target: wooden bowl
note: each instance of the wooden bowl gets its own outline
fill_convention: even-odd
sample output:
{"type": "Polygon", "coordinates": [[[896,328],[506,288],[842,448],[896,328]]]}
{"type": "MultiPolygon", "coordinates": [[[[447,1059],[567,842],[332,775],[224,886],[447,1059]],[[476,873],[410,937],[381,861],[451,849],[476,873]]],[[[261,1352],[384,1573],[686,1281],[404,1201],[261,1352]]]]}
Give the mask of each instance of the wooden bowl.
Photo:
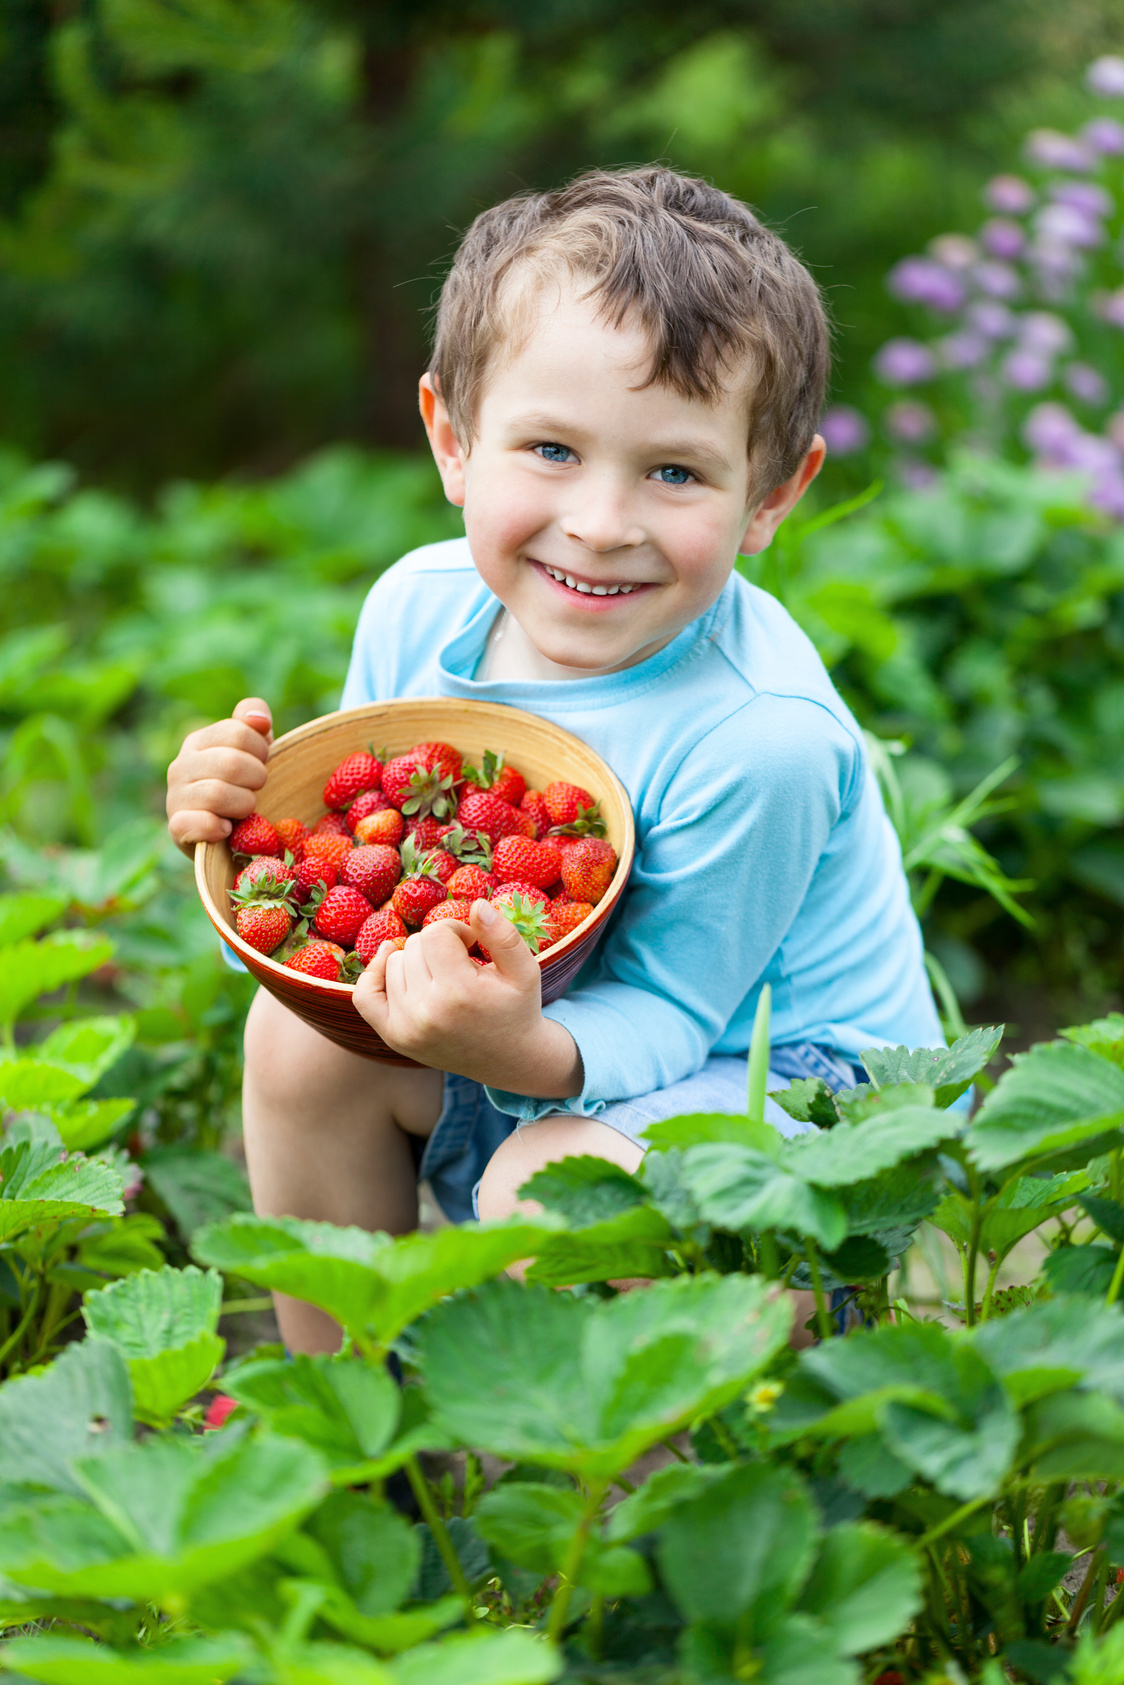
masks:
{"type": "MultiPolygon", "coordinates": [[[[575,783],[599,799],[609,838],[618,856],[618,866],[605,896],[581,925],[540,955],[543,1004],[557,1000],[593,951],[626,884],[634,854],[634,823],[627,791],[606,763],[586,743],[553,723],[514,708],[478,701],[421,698],[390,701],[328,714],[280,737],[270,749],[268,778],[256,809],[272,821],[291,816],[310,824],[324,811],[322,792],[330,772],[347,754],[371,747],[399,755],[421,741],[445,740],[463,752],[469,763],[480,764],[485,749],[502,752],[536,789],[557,778],[575,783]]],[[[417,1064],[390,1049],[354,1008],[351,986],[306,976],[272,960],[244,942],[235,929],[229,894],[236,871],[226,842],[196,845],[195,872],[199,896],[217,932],[269,992],[333,1042],[363,1056],[403,1065],[417,1064]]]]}

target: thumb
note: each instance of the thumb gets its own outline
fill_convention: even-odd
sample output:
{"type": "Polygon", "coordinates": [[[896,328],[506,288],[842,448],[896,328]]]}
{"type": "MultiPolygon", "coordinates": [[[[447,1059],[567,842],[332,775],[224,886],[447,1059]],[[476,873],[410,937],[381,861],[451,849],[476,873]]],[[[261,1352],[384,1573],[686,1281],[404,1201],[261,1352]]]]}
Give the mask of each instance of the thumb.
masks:
{"type": "Polygon", "coordinates": [[[260,698],[247,698],[238,702],[233,711],[233,718],[245,723],[258,732],[269,741],[272,741],[272,715],[268,704],[260,698]]]}
{"type": "Polygon", "coordinates": [[[490,955],[500,974],[525,987],[539,980],[539,969],[535,957],[513,923],[498,909],[485,900],[479,899],[473,903],[470,919],[473,930],[480,944],[490,955]]]}

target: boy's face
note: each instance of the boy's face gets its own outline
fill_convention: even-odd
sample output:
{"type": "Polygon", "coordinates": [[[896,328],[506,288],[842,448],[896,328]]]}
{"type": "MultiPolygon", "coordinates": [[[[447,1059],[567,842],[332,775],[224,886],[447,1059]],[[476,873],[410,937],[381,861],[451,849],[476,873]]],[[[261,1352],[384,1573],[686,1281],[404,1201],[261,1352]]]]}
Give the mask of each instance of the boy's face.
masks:
{"type": "Polygon", "coordinates": [[[571,288],[544,292],[537,318],[518,352],[494,361],[477,408],[476,433],[467,452],[458,444],[427,375],[422,382],[422,410],[448,498],[464,508],[466,531],[477,570],[542,656],[561,666],[593,673],[620,670],[652,655],[707,609],[722,591],[738,554],[761,551],[822,464],[823,446],[818,438],[794,478],[752,506],[747,455],[747,406],[744,383],[714,403],[684,397],[659,383],[641,387],[650,357],[645,337],[633,324],[613,327],[598,318],[595,304],[571,288]]]}

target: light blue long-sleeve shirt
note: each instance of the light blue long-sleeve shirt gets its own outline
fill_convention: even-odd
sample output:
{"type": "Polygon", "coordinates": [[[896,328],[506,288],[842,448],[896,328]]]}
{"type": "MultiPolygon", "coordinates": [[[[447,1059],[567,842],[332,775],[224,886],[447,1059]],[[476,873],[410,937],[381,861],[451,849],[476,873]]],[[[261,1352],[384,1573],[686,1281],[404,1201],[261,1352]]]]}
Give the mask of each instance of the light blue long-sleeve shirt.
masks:
{"type": "Polygon", "coordinates": [[[601,945],[568,994],[543,1010],[572,1034],[583,1060],[585,1086],[573,1100],[543,1100],[489,1089],[496,1107],[527,1120],[562,1111],[592,1117],[609,1102],[649,1093],[695,1072],[710,1054],[745,1054],[761,986],[772,985],[772,1044],[812,1040],[852,1056],[873,1045],[943,1045],[897,842],[866,759],[862,736],[808,639],[779,602],[734,574],[713,606],[654,656],[620,673],[577,680],[479,682],[475,679],[499,605],[474,568],[465,538],[414,550],[378,579],[361,613],[341,706],[412,696],[445,695],[504,703],[550,719],[593,746],[621,778],[634,807],[638,848],[629,887],[601,945]]]}

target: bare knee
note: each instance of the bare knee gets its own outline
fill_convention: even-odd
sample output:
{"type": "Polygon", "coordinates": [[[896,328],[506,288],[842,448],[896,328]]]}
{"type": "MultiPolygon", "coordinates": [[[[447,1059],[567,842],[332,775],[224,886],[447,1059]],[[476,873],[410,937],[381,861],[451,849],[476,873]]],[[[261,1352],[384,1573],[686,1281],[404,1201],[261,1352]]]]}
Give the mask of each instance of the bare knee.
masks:
{"type": "Polygon", "coordinates": [[[644,1157],[643,1149],[629,1138],[599,1121],[559,1114],[522,1127],[513,1132],[492,1157],[481,1180],[477,1201],[481,1219],[501,1219],[519,1212],[531,1214],[540,1209],[534,1201],[520,1200],[519,1189],[539,1170],[566,1157],[589,1155],[603,1158],[633,1172],[644,1157]]]}

